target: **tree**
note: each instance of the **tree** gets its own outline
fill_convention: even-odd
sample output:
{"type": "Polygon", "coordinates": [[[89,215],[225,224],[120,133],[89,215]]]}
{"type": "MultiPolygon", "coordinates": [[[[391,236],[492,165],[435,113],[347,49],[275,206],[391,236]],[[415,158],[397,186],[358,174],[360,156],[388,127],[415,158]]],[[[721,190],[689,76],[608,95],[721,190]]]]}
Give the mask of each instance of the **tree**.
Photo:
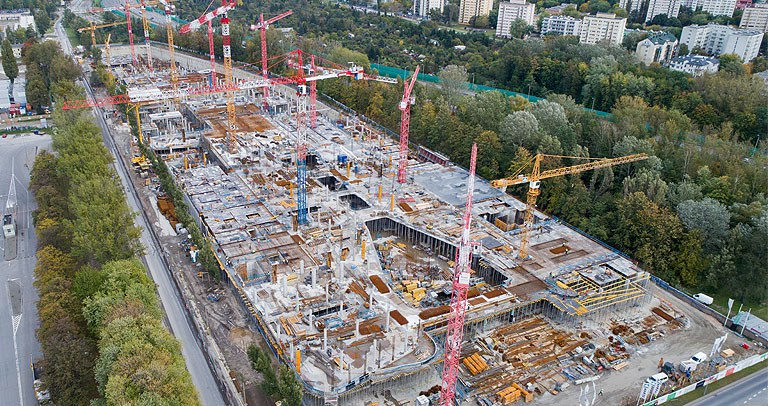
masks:
{"type": "Polygon", "coordinates": [[[269,356],[256,345],[250,345],[247,352],[252,368],[262,374],[263,379],[261,385],[263,390],[270,396],[272,396],[278,392],[278,383],[276,374],[269,356]]]}
{"type": "Polygon", "coordinates": [[[738,55],[734,54],[723,54],[719,56],[720,63],[720,67],[719,72],[723,72],[732,75],[736,76],[740,76],[744,75],[746,71],[745,71],[743,63],[741,59],[738,55]]]}
{"type": "Polygon", "coordinates": [[[48,90],[42,73],[36,65],[30,65],[27,67],[26,78],[26,94],[28,102],[40,112],[42,112],[42,106],[47,106],[49,102],[48,90]]]}
{"type": "Polygon", "coordinates": [[[729,227],[731,215],[726,206],[711,198],[705,198],[699,201],[691,200],[687,200],[678,204],[677,209],[678,214],[683,224],[689,230],[697,230],[701,232],[703,239],[703,248],[708,252],[718,252],[724,247],[725,241],[729,234],[729,227]]]}
{"type": "Polygon", "coordinates": [[[2,43],[2,48],[0,52],[2,55],[2,66],[5,73],[9,80],[13,83],[16,78],[19,72],[17,62],[15,57],[13,51],[10,41],[6,38],[2,43]]]}
{"type": "Polygon", "coordinates": [[[625,178],[623,182],[624,196],[630,195],[634,193],[640,192],[645,194],[649,200],[660,206],[664,206],[666,202],[666,196],[668,188],[666,182],[662,180],[659,172],[642,168],[636,175],[625,178]]]}
{"type": "Polygon", "coordinates": [[[51,26],[51,22],[50,18],[48,14],[45,10],[39,10],[34,16],[35,24],[40,35],[43,36],[51,26]]]}
{"type": "Polygon", "coordinates": [[[463,97],[467,87],[468,74],[466,68],[462,66],[452,65],[448,65],[440,70],[438,74],[441,90],[446,100],[450,106],[457,106],[463,97]]]}
{"type": "Polygon", "coordinates": [[[500,139],[506,156],[515,153],[518,147],[523,147],[530,150],[535,148],[540,136],[538,119],[530,111],[517,111],[506,116],[500,125],[500,139]]]}
{"type": "Polygon", "coordinates": [[[529,32],[530,28],[526,20],[521,19],[516,19],[510,23],[510,29],[509,27],[510,37],[513,38],[522,39],[529,32]]]}

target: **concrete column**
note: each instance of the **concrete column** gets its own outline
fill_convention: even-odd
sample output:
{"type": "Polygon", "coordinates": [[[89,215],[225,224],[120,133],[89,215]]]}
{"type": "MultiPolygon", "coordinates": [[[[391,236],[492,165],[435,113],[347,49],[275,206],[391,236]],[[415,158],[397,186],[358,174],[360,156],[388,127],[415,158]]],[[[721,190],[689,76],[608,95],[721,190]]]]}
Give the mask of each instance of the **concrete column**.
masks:
{"type": "Polygon", "coordinates": [[[355,330],[355,336],[357,337],[361,334],[359,333],[360,319],[358,318],[356,319],[355,330]]]}
{"type": "Polygon", "coordinates": [[[389,332],[390,316],[390,305],[391,304],[387,303],[386,308],[386,314],[385,331],[389,332]]]}
{"type": "MultiPolygon", "coordinates": [[[[316,268],[313,268],[311,271],[311,286],[313,289],[316,288],[316,268]]],[[[303,262],[302,260],[302,264],[303,266],[303,262]]]]}
{"type": "Polygon", "coordinates": [[[327,342],[328,338],[327,336],[328,330],[324,328],[323,333],[323,351],[327,351],[327,342]]]}
{"type": "Polygon", "coordinates": [[[374,292],[372,287],[369,291],[369,309],[372,310],[373,310],[373,296],[374,292]]]}
{"type": "Polygon", "coordinates": [[[304,278],[305,266],[304,260],[300,260],[300,264],[299,262],[300,268],[300,276],[304,278]]]}

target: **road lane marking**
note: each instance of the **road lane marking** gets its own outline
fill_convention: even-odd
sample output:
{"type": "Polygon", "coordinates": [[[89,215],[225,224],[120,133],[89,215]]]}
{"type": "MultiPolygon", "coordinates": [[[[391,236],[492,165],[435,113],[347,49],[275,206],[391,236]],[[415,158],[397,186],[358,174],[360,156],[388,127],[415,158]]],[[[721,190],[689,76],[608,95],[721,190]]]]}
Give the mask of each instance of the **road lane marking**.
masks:
{"type": "MultiPolygon", "coordinates": [[[[20,403],[22,406],[24,403],[23,392],[22,388],[20,367],[19,364],[19,359],[18,346],[16,336],[18,326],[16,318],[18,317],[18,322],[20,322],[21,317],[21,313],[17,316],[12,316],[13,330],[13,339],[15,358],[15,364],[17,375],[17,379],[19,395],[20,403]]],[[[6,287],[10,304],[12,311],[13,305],[11,298],[10,285],[8,282],[14,281],[17,279],[8,279],[6,285],[6,287]]]]}

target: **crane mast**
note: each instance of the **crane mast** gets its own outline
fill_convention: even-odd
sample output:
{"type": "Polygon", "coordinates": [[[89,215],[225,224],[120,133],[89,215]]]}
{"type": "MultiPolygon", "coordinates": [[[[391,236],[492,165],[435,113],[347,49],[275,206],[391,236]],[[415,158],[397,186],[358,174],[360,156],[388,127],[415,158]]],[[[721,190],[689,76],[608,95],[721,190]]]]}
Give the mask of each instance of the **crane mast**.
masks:
{"type": "MultiPolygon", "coordinates": [[[[293,10],[289,10],[265,21],[263,13],[260,13],[258,24],[250,26],[250,30],[259,30],[260,34],[261,54],[261,64],[262,76],[265,80],[269,80],[268,67],[268,57],[266,41],[266,30],[270,24],[293,14],[293,10]]],[[[269,95],[269,88],[263,88],[263,104],[265,111],[268,106],[267,100],[269,95]]]]}
{"type": "Polygon", "coordinates": [[[130,0],[126,0],[125,7],[125,11],[127,27],[129,40],[130,52],[131,50],[132,64],[135,66],[137,62],[134,46],[132,27],[132,21],[130,11],[131,5],[129,1],[130,0]]]}
{"type": "MultiPolygon", "coordinates": [[[[311,81],[309,91],[310,98],[309,119],[310,128],[314,129],[316,128],[317,114],[316,108],[317,94],[317,81],[311,81]]],[[[310,75],[314,75],[316,71],[315,58],[313,54],[311,57],[310,71],[311,71],[310,75]]]]}
{"type": "Polygon", "coordinates": [[[153,70],[152,60],[150,38],[150,29],[149,24],[146,13],[147,4],[145,0],[141,0],[142,19],[142,23],[144,32],[144,36],[145,46],[147,57],[147,65],[150,72],[154,71],[153,70]]]}
{"type": "Polygon", "coordinates": [[[306,152],[307,131],[306,114],[307,106],[305,97],[307,93],[307,89],[305,77],[303,72],[302,53],[299,49],[297,58],[298,64],[297,77],[298,75],[297,98],[297,163],[297,224],[304,225],[308,223],[308,215],[306,185],[306,152]]]}
{"type": "Polygon", "coordinates": [[[537,154],[512,176],[507,178],[492,181],[491,186],[497,188],[505,188],[509,186],[528,183],[528,190],[526,200],[526,208],[523,226],[520,233],[521,239],[518,258],[526,260],[529,256],[528,249],[529,241],[528,234],[534,223],[535,208],[537,199],[540,194],[541,179],[573,174],[595,169],[609,167],[621,164],[634,162],[647,159],[647,154],[642,153],[614,158],[591,158],[593,161],[576,165],[541,171],[541,162],[548,157],[556,158],[591,159],[582,157],[537,154]],[[531,174],[525,176],[520,173],[531,164],[532,166],[531,174]]]}
{"type": "Polygon", "coordinates": [[[107,66],[110,67],[111,65],[110,50],[109,46],[111,38],[111,33],[108,33],[107,37],[105,41],[105,54],[107,66]]]}
{"type": "Polygon", "coordinates": [[[398,183],[405,183],[407,180],[408,148],[408,144],[410,120],[410,108],[415,102],[415,98],[411,96],[413,88],[418,76],[419,70],[418,65],[410,81],[406,79],[404,83],[404,94],[399,106],[401,113],[400,143],[399,150],[398,183]]]}
{"type": "Polygon", "coordinates": [[[211,70],[210,81],[210,85],[211,87],[215,86],[216,82],[216,75],[215,56],[213,36],[212,20],[208,20],[207,24],[209,29],[207,30],[209,43],[209,50],[211,70]]]}
{"type": "Polygon", "coordinates": [[[174,51],[173,32],[172,14],[176,7],[172,4],[170,0],[163,1],[166,20],[166,28],[168,47],[169,51],[170,75],[172,86],[175,90],[178,85],[178,78],[176,69],[174,51]]]}
{"type": "MultiPolygon", "coordinates": [[[[221,16],[223,50],[225,77],[225,82],[227,87],[233,87],[233,74],[231,54],[230,33],[229,19],[226,10],[221,16]]],[[[231,90],[226,92],[227,103],[226,104],[228,129],[227,132],[227,142],[230,153],[235,153],[237,145],[236,133],[237,129],[236,120],[236,115],[233,92],[231,90]]],[[[226,0],[222,0],[222,8],[228,5],[226,0]]]]}
{"type": "Polygon", "coordinates": [[[469,284],[471,269],[471,254],[472,244],[470,240],[470,231],[477,152],[477,145],[473,144],[472,148],[469,175],[467,183],[468,190],[463,219],[463,228],[459,247],[457,253],[457,259],[453,277],[451,302],[445,342],[445,349],[441,388],[440,406],[453,406],[461,352],[465,315],[467,304],[467,292],[469,284]]]}

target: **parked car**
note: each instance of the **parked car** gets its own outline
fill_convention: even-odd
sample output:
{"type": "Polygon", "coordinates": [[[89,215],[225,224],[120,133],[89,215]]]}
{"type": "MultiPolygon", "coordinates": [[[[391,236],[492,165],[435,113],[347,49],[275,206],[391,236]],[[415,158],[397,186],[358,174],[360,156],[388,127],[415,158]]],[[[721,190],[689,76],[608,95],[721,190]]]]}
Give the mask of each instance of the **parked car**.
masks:
{"type": "Polygon", "coordinates": [[[698,352],[691,357],[690,360],[694,362],[698,365],[707,360],[707,356],[706,354],[702,352],[698,352]]]}
{"type": "Polygon", "coordinates": [[[647,378],[645,382],[653,384],[659,383],[663,384],[667,382],[669,379],[667,374],[663,372],[661,372],[647,378]]]}
{"type": "Polygon", "coordinates": [[[713,302],[713,298],[703,293],[698,293],[693,295],[693,298],[706,305],[711,305],[713,302]]]}

